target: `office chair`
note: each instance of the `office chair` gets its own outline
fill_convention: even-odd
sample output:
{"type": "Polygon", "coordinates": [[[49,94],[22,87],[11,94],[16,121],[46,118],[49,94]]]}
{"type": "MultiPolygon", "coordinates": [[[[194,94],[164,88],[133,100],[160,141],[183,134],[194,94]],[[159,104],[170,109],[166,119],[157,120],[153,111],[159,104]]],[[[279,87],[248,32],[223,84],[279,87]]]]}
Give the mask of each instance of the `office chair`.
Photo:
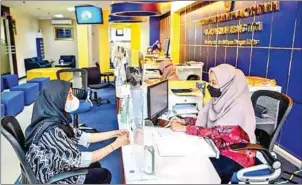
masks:
{"type": "Polygon", "coordinates": [[[95,62],[96,67],[99,69],[101,76],[101,78],[104,77],[104,82],[109,84],[110,86],[114,86],[114,84],[110,83],[110,76],[114,77],[114,73],[112,72],[106,72],[102,73],[100,67],[99,62],[95,62]]]}
{"type": "Polygon", "coordinates": [[[106,101],[103,104],[108,104],[111,102],[107,99],[103,99],[100,97],[98,97],[97,92],[96,90],[105,88],[110,87],[110,84],[108,83],[102,83],[101,80],[101,74],[98,68],[96,67],[92,67],[88,68],[81,68],[86,70],[88,75],[88,87],[92,90],[91,93],[90,98],[91,96],[91,101],[96,102],[97,106],[103,105],[102,104],[103,101],[106,101]],[[93,98],[92,96],[93,93],[93,98]]]}
{"type": "MultiPolygon", "coordinates": [[[[19,123],[15,117],[11,116],[6,116],[1,119],[1,134],[9,141],[13,148],[20,162],[21,170],[21,184],[39,184],[33,171],[25,156],[26,154],[25,138],[19,123]]],[[[52,177],[46,184],[51,184],[67,178],[79,175],[85,175],[88,173],[88,169],[78,169],[70,171],[64,172],[63,172],[52,177]]]]}
{"type": "Polygon", "coordinates": [[[237,144],[231,145],[231,148],[236,151],[248,149],[255,150],[257,151],[257,157],[262,163],[257,164],[254,166],[240,170],[234,174],[231,180],[231,183],[237,183],[242,182],[247,183],[251,183],[268,182],[277,179],[281,174],[281,162],[277,158],[276,154],[273,152],[273,148],[278,135],[287,117],[290,112],[293,105],[292,99],[288,96],[284,94],[278,92],[265,90],[261,90],[254,92],[251,98],[254,110],[258,104],[268,108],[267,114],[275,121],[276,125],[271,131],[269,130],[256,129],[255,133],[257,140],[257,144],[237,144]]]}
{"type": "Polygon", "coordinates": [[[193,74],[191,76],[190,74],[187,78],[187,80],[200,80],[200,76],[193,74]]]}
{"type": "Polygon", "coordinates": [[[90,92],[88,88],[87,87],[87,71],[83,69],[71,68],[67,69],[63,69],[56,71],[57,79],[60,79],[61,74],[64,73],[75,73],[79,72],[80,74],[82,88],[72,88],[73,95],[79,99],[80,100],[80,104],[78,109],[77,110],[70,113],[71,114],[73,115],[73,120],[74,128],[79,128],[77,129],[88,131],[97,132],[96,128],[86,127],[85,124],[79,124],[78,115],[78,114],[90,111],[93,105],[91,101],[90,100],[90,92]]]}

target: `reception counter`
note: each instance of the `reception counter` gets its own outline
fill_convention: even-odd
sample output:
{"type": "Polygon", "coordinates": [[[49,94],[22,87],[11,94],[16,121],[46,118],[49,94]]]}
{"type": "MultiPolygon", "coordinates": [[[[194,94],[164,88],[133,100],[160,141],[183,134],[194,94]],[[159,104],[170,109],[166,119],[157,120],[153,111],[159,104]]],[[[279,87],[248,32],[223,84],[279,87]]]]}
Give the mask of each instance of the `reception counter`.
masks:
{"type": "MultiPolygon", "coordinates": [[[[57,79],[56,72],[61,69],[65,69],[63,68],[40,68],[38,69],[34,69],[27,71],[27,80],[29,80],[40,77],[49,77],[51,81],[57,79]]],[[[61,74],[61,79],[66,81],[70,81],[72,79],[73,75],[72,73],[65,73],[61,74]]]]}

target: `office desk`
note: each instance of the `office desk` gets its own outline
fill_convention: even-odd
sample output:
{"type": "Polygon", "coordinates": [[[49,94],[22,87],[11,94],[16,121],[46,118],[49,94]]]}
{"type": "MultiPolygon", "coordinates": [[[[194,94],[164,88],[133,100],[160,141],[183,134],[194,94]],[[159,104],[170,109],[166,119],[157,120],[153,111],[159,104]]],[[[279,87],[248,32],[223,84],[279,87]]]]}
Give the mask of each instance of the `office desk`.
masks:
{"type": "MultiPolygon", "coordinates": [[[[161,157],[155,144],[160,141],[160,137],[173,133],[173,137],[195,137],[187,135],[184,133],[179,133],[173,132],[164,128],[152,127],[145,127],[144,132],[144,145],[153,145],[155,150],[155,175],[146,175],[142,172],[138,172],[138,166],[143,165],[140,159],[143,159],[143,146],[141,145],[133,144],[133,139],[131,140],[131,144],[122,148],[122,155],[125,183],[130,184],[200,184],[220,184],[220,179],[208,156],[215,156],[214,152],[202,138],[198,138],[204,141],[198,145],[194,145],[194,147],[187,148],[188,152],[193,154],[189,156],[175,157],[161,157]],[[198,148],[203,151],[203,155],[193,155],[196,150],[198,148]],[[136,171],[137,173],[131,173],[132,170],[136,171]]],[[[119,121],[119,129],[124,128],[129,129],[129,125],[123,124],[119,121]]],[[[130,131],[130,136],[134,133],[130,131]]]]}

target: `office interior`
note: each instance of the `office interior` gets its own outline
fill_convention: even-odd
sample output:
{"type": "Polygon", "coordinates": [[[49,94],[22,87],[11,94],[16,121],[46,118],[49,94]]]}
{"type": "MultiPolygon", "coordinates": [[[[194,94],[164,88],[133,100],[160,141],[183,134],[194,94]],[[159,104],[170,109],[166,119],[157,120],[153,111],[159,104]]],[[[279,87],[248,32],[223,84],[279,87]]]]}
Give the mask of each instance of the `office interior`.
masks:
{"type": "MultiPolygon", "coordinates": [[[[273,103],[262,101],[258,107],[254,104],[256,123],[256,128],[270,135],[264,142],[270,143],[274,135],[273,143],[267,149],[266,157],[259,151],[267,170],[252,169],[250,173],[240,171],[234,174],[235,183],[249,179],[245,183],[302,183],[302,82],[302,2],[298,1],[131,1],[124,2],[101,1],[1,1],[1,125],[5,121],[4,117],[15,117],[20,125],[23,133],[30,124],[36,99],[49,81],[58,79],[72,82],[74,87],[89,92],[89,108],[72,115],[72,127],[82,128],[80,124],[84,123],[89,132],[103,132],[121,129],[129,130],[130,144],[114,151],[99,162],[102,166],[110,171],[113,184],[151,183],[160,184],[177,183],[218,184],[222,181],[210,159],[219,156],[219,149],[211,139],[194,137],[178,132],[173,132],[169,121],[173,116],[195,117],[212,98],[207,88],[210,77],[209,70],[217,66],[228,64],[242,71],[245,76],[250,98],[258,91],[270,91],[287,98],[290,102],[283,120],[281,114],[280,102],[273,103]],[[165,62],[174,67],[177,79],[164,78],[159,66],[165,62]],[[262,117],[272,112],[268,120],[262,117]]],[[[28,177],[20,166],[20,159],[12,144],[3,133],[3,126],[1,126],[1,183],[8,184],[20,183],[28,177]]],[[[89,148],[79,150],[92,151],[104,147],[113,142],[114,138],[107,141],[91,144],[89,148]]]]}

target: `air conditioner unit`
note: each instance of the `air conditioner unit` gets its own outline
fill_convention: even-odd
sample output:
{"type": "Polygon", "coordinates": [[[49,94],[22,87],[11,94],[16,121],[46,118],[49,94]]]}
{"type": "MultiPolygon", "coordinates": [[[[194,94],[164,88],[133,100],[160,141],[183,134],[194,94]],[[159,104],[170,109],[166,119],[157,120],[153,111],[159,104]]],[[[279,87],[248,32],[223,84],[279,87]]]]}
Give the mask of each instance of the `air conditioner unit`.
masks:
{"type": "Polygon", "coordinates": [[[51,21],[52,23],[52,25],[72,25],[72,20],[65,19],[63,20],[64,19],[57,20],[55,19],[51,21]]]}

